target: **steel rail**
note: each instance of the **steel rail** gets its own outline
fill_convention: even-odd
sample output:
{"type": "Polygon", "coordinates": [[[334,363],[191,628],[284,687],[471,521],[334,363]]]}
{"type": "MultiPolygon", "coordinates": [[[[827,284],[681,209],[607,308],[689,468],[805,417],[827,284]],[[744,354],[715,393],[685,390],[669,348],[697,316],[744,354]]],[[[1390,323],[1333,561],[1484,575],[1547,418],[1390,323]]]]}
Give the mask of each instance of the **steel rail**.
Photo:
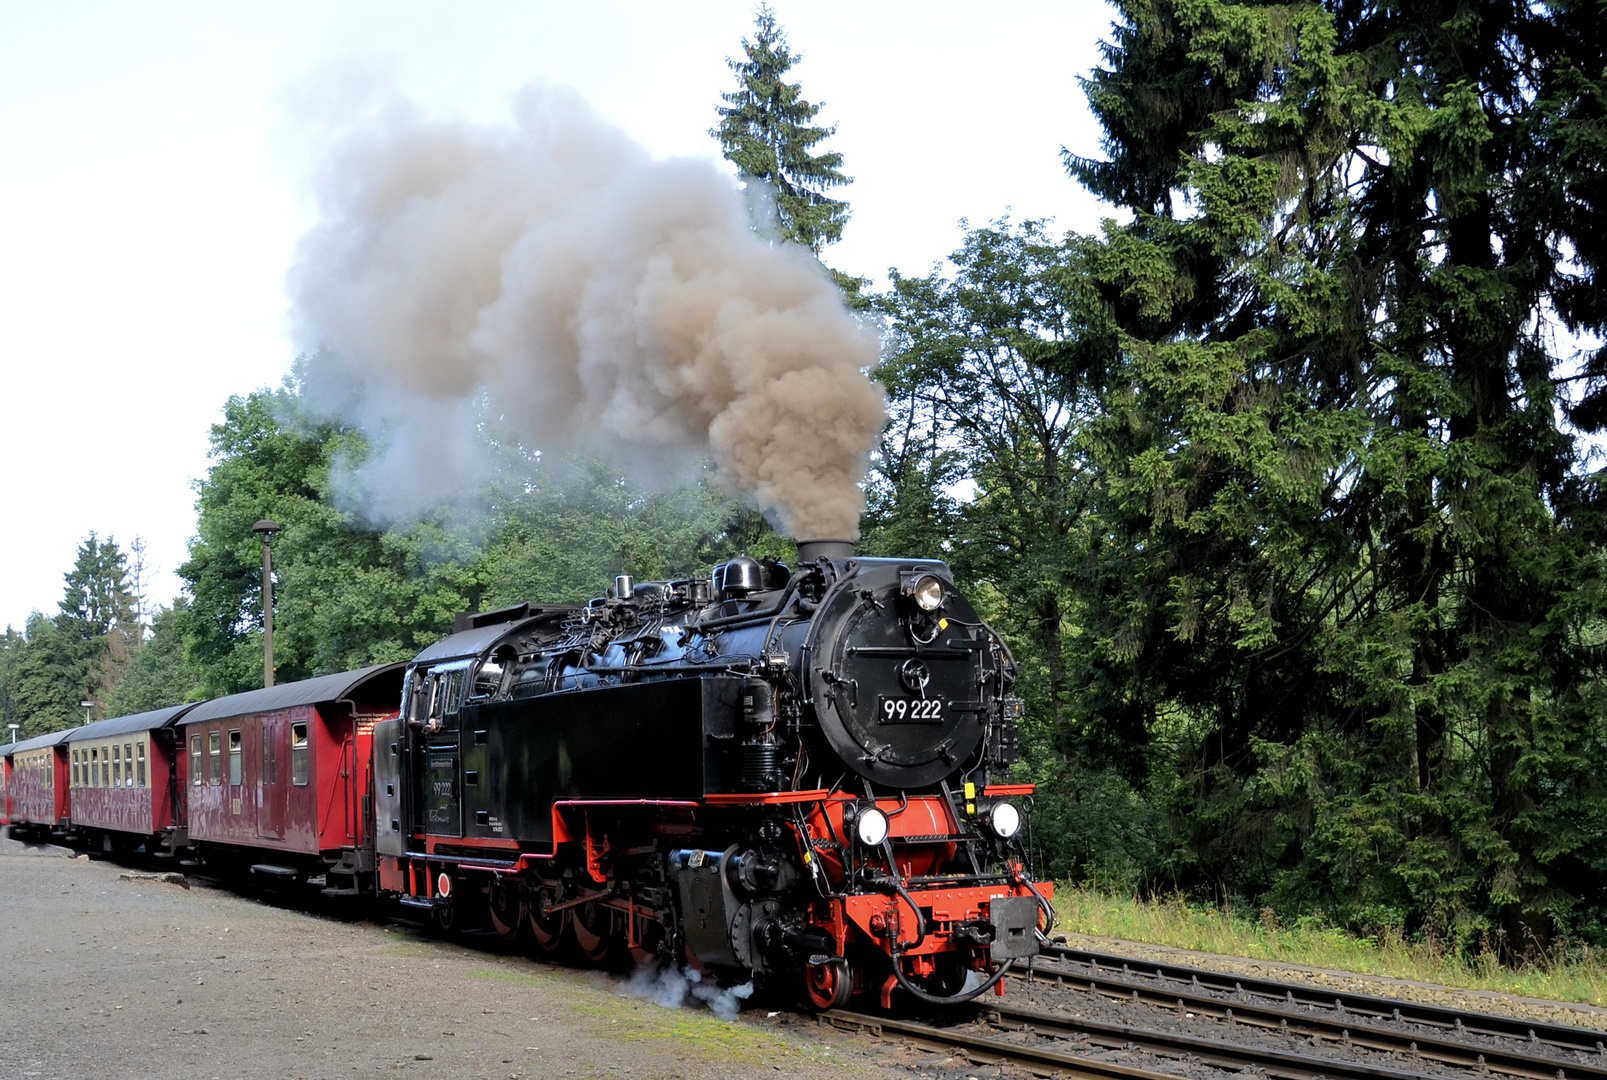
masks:
{"type": "MultiPolygon", "coordinates": [[[[1607,1054],[1591,1048],[1590,1055],[1601,1059],[1599,1064],[1568,1061],[1490,1046],[1373,1026],[1371,1014],[1350,1013],[1330,1006],[1332,1017],[1242,1000],[1229,1001],[1196,991],[1190,986],[1137,986],[1126,980],[1093,973],[1069,973],[1057,967],[1016,972],[1020,978],[1071,987],[1116,1000],[1132,1000],[1184,1014],[1189,1013],[1301,1037],[1330,1041],[1341,1049],[1360,1048],[1379,1052],[1411,1054],[1452,1067],[1479,1069],[1527,1080],[1554,1080],[1560,1068],[1580,1080],[1607,1080],[1607,1054]]],[[[1556,1051],[1551,1043],[1532,1043],[1556,1051]]]]}
{"type": "Polygon", "coordinates": [[[1040,1068],[1049,1066],[1087,1077],[1164,1077],[1175,1080],[1174,1074],[1119,1065],[1056,1049],[1054,1043],[1080,1038],[1109,1050],[1139,1050],[1190,1065],[1203,1064],[1220,1069],[1285,1080],[1426,1080],[1435,1074],[1274,1049],[1243,1046],[1200,1037],[1114,1024],[1095,1023],[1035,1010],[987,1005],[973,1014],[997,1031],[1028,1035],[1031,1042],[979,1033],[969,1024],[945,1027],[834,1010],[821,1015],[837,1026],[864,1030],[883,1037],[890,1031],[916,1042],[983,1052],[997,1059],[1040,1068]]]}
{"type": "Polygon", "coordinates": [[[1385,1021],[1403,1022],[1438,1028],[1460,1035],[1466,1033],[1549,1045],[1560,1050],[1601,1055],[1607,1063],[1607,1033],[1588,1028],[1498,1016],[1492,1014],[1315,987],[1310,985],[1250,977],[1051,944],[1043,946],[1042,956],[1053,964],[1045,968],[1042,958],[1034,965],[1045,974],[1062,972],[1062,965],[1077,965],[1092,971],[1162,983],[1182,983],[1195,993],[1208,992],[1254,996],[1385,1021]]]}
{"type": "Polygon", "coordinates": [[[1038,1074],[1080,1078],[1084,1080],[1178,1080],[1174,1075],[1075,1055],[1046,1045],[1038,1046],[1026,1045],[960,1028],[947,1028],[911,1021],[857,1013],[845,1010],[830,1010],[817,1015],[820,1021],[844,1030],[863,1032],[878,1037],[893,1035],[920,1046],[935,1049],[960,1050],[974,1064],[1019,1064],[1038,1074]]]}

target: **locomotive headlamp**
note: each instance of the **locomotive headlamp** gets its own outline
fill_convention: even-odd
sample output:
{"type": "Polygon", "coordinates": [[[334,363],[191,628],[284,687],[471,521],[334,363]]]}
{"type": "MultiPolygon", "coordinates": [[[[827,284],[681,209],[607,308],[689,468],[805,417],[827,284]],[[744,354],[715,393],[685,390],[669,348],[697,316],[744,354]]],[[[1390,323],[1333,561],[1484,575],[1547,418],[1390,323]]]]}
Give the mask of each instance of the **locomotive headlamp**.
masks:
{"type": "Polygon", "coordinates": [[[1015,836],[1019,831],[1022,819],[1019,809],[1013,803],[1002,801],[994,804],[987,812],[987,821],[990,829],[997,837],[1007,840],[1015,836]]]}
{"type": "Polygon", "coordinates": [[[860,809],[855,822],[856,834],[861,844],[870,847],[877,847],[885,841],[889,833],[889,823],[886,814],[874,806],[867,806],[860,809]]]}
{"type": "Polygon", "coordinates": [[[903,591],[921,611],[928,613],[936,612],[946,600],[945,591],[941,580],[931,573],[917,573],[906,575],[903,582],[903,591]]]}

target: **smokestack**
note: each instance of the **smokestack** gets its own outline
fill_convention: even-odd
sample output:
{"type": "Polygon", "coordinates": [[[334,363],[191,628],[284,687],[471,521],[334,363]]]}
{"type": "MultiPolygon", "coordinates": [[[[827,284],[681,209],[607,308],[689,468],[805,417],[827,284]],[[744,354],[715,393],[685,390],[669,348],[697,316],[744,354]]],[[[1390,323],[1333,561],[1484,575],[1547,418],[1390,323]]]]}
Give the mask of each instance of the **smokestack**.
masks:
{"type": "Polygon", "coordinates": [[[798,541],[797,546],[800,564],[805,564],[822,557],[830,559],[845,560],[853,557],[853,544],[852,540],[834,539],[811,539],[798,541]]]}

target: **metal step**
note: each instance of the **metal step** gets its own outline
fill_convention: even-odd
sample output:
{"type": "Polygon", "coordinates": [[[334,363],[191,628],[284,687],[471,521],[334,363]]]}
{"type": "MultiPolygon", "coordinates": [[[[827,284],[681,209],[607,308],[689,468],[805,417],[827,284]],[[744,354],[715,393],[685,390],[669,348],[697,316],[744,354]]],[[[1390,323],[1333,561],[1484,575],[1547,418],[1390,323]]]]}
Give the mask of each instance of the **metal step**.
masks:
{"type": "Polygon", "coordinates": [[[301,875],[295,868],[273,864],[254,864],[249,868],[252,873],[271,877],[295,879],[301,875]]]}

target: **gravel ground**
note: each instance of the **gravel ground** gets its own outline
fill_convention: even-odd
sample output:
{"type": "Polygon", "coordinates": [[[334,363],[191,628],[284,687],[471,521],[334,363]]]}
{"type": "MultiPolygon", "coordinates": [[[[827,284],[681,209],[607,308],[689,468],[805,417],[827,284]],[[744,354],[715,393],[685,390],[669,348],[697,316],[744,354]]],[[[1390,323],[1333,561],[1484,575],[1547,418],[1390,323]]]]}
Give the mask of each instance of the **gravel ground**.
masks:
{"type": "MultiPolygon", "coordinates": [[[[910,1064],[933,1064],[938,1058],[833,1031],[791,1014],[750,1006],[735,1023],[716,1018],[705,1006],[669,1008],[626,994],[621,980],[430,939],[408,928],[339,919],[278,907],[192,881],[189,888],[155,878],[125,878],[127,867],[0,839],[0,907],[5,925],[0,971],[0,1078],[312,1078],[391,1077],[582,1078],[909,1077],[910,1064]]],[[[923,1075],[983,1076],[958,1062],[923,1075]]]]}

